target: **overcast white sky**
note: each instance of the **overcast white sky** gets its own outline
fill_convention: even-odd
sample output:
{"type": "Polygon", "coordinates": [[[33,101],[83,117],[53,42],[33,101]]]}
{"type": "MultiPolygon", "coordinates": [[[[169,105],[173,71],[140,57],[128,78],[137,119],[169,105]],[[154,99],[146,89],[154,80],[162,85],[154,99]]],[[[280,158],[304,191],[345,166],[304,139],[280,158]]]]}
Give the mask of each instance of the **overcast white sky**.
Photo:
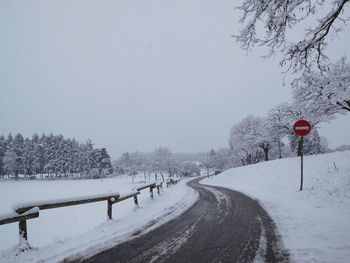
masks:
{"type": "MultiPolygon", "coordinates": [[[[34,132],[61,134],[84,141],[89,138],[99,147],[106,147],[114,159],[125,151],[151,151],[158,146],[166,146],[177,152],[192,152],[207,151],[211,148],[227,147],[229,130],[233,124],[250,114],[262,116],[275,105],[290,100],[290,87],[282,87],[283,76],[278,65],[278,55],[274,60],[262,61],[257,51],[246,56],[230,35],[237,34],[239,13],[234,9],[239,1],[223,0],[108,0],[98,1],[79,0],[49,1],[24,1],[0,0],[0,134],[21,132],[25,136],[32,136],[34,132]]],[[[326,136],[333,147],[343,144],[350,144],[350,114],[329,124],[321,125],[320,134],[326,136]]],[[[350,34],[348,27],[331,46],[332,56],[337,57],[349,53],[350,34]]]]}

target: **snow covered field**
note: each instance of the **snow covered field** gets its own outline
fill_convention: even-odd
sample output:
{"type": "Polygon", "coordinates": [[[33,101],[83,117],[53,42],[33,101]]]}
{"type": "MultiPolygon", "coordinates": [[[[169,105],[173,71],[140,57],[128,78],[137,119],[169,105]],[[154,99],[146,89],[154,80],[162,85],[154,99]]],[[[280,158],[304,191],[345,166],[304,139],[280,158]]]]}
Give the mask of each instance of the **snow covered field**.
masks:
{"type": "MultiPolygon", "coordinates": [[[[0,225],[0,262],[57,262],[67,257],[73,257],[92,254],[121,241],[146,228],[149,230],[181,213],[197,199],[197,194],[190,188],[183,185],[189,180],[183,180],[179,183],[168,188],[164,187],[159,197],[155,190],[154,200],[150,199],[148,188],[143,190],[139,196],[139,208],[135,208],[132,198],[113,205],[113,220],[107,220],[107,202],[100,202],[82,205],[40,211],[39,218],[27,220],[29,242],[35,249],[17,254],[18,234],[18,223],[0,225]]],[[[129,177],[114,178],[93,180],[31,181],[5,181],[0,183],[0,214],[12,212],[12,205],[17,202],[42,200],[74,197],[117,192],[121,194],[129,192],[141,184],[137,183],[132,184],[129,177]]]]}
{"type": "Polygon", "coordinates": [[[339,263],[350,262],[350,151],[305,157],[304,166],[304,188],[302,192],[299,191],[300,177],[300,158],[291,158],[272,161],[231,169],[213,178],[203,180],[201,183],[221,186],[240,191],[251,197],[258,199],[276,222],[286,248],[290,250],[292,262],[305,263],[317,262],[332,263],[339,263]]]}

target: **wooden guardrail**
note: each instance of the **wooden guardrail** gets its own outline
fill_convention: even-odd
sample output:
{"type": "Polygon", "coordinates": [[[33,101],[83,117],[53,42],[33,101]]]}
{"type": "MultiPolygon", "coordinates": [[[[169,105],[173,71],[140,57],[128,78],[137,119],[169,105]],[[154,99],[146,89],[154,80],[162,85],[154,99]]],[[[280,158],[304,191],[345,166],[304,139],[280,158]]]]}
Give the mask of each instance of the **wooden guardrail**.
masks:
{"type": "Polygon", "coordinates": [[[135,189],[138,191],[140,191],[147,188],[150,188],[150,195],[152,200],[154,198],[153,193],[153,189],[155,188],[156,184],[157,183],[149,183],[151,184],[146,184],[138,187],[138,188],[135,189]]]}
{"type": "Polygon", "coordinates": [[[114,198],[118,199],[120,195],[119,193],[112,193],[114,194],[109,193],[109,194],[96,195],[92,196],[86,196],[71,198],[60,199],[40,201],[41,202],[24,202],[16,204],[13,207],[15,211],[19,214],[21,214],[33,208],[33,207],[37,207],[41,210],[51,209],[56,208],[78,205],[90,203],[103,201],[107,201],[112,198],[114,198]]]}
{"type": "Polygon", "coordinates": [[[137,196],[138,195],[140,194],[140,191],[132,191],[132,192],[122,195],[120,195],[117,199],[113,198],[109,199],[108,202],[107,214],[109,219],[112,219],[112,205],[116,203],[120,202],[133,197],[135,205],[139,206],[138,205],[138,201],[137,196]]]}
{"type": "MultiPolygon", "coordinates": [[[[88,196],[72,198],[49,200],[37,202],[28,202],[15,204],[13,207],[16,212],[20,215],[25,213],[30,210],[36,207],[40,210],[43,210],[57,208],[84,204],[103,201],[107,201],[107,216],[112,215],[112,205],[109,200],[113,198],[118,199],[120,195],[117,193],[110,194],[105,194],[92,196],[88,196]]],[[[28,238],[26,219],[24,218],[19,221],[19,232],[20,236],[27,240],[28,238]]]]}
{"type": "Polygon", "coordinates": [[[57,208],[90,203],[103,201],[107,201],[107,214],[109,219],[112,219],[112,205],[130,198],[134,198],[134,202],[138,207],[138,202],[137,195],[139,195],[141,190],[145,189],[150,188],[150,195],[153,200],[153,189],[157,188],[159,195],[160,193],[160,188],[162,188],[162,183],[157,184],[155,183],[151,183],[137,187],[134,191],[121,195],[118,193],[97,195],[91,196],[87,196],[72,198],[61,199],[41,201],[37,202],[27,202],[15,204],[13,207],[16,213],[13,213],[5,215],[0,215],[0,225],[12,223],[19,222],[19,229],[20,239],[25,238],[23,239],[28,240],[28,237],[26,220],[35,218],[39,217],[39,210],[43,210],[57,208]]]}
{"type": "Polygon", "coordinates": [[[153,187],[156,188],[157,188],[158,195],[159,193],[160,195],[160,190],[162,187],[163,182],[161,182],[157,184],[153,187]]]}
{"type": "Polygon", "coordinates": [[[13,213],[11,214],[0,216],[0,225],[5,224],[13,223],[15,222],[19,222],[20,236],[21,236],[27,240],[26,221],[27,220],[39,217],[39,209],[37,208],[33,208],[29,210],[22,214],[13,213]]]}
{"type": "Polygon", "coordinates": [[[5,215],[2,215],[0,218],[0,225],[5,224],[7,224],[21,221],[22,220],[26,220],[39,217],[39,209],[33,209],[23,214],[19,215],[17,213],[13,213],[5,215]]]}

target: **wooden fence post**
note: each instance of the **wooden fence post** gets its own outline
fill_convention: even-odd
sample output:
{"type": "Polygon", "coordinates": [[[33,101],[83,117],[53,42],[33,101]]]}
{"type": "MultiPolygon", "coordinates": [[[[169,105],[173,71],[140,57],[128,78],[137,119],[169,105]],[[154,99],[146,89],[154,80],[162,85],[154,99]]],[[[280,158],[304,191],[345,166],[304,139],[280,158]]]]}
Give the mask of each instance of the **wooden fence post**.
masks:
{"type": "Polygon", "coordinates": [[[150,194],[152,200],[153,198],[153,186],[151,186],[150,189],[150,194]]]}
{"type": "Polygon", "coordinates": [[[107,214],[109,219],[112,219],[112,204],[113,204],[111,200],[109,199],[107,202],[107,214]]]}
{"type": "Polygon", "coordinates": [[[20,237],[25,238],[23,239],[28,240],[27,231],[27,227],[26,220],[23,220],[19,221],[19,233],[20,237]]]}
{"type": "Polygon", "coordinates": [[[138,206],[138,202],[137,195],[134,195],[134,202],[136,206],[138,206]]]}

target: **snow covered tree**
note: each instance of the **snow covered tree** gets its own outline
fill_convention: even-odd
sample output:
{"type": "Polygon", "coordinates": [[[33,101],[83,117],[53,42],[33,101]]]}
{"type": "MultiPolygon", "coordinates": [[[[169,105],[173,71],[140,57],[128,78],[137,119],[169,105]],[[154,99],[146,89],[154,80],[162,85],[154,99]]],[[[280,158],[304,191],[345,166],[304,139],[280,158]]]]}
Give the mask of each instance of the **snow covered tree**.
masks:
{"type": "Polygon", "coordinates": [[[112,167],[110,157],[106,149],[107,148],[102,148],[97,150],[98,153],[97,158],[97,166],[101,175],[102,171],[105,171],[111,168],[112,167]]]}
{"type": "Polygon", "coordinates": [[[17,154],[14,151],[8,150],[5,154],[3,161],[5,170],[8,175],[12,174],[16,175],[15,176],[17,180],[19,172],[18,158],[17,154]]]}
{"type": "Polygon", "coordinates": [[[179,161],[174,157],[171,157],[166,160],[165,165],[166,172],[167,172],[169,177],[172,177],[176,175],[180,174],[181,169],[181,165],[179,161]]]}
{"type": "Polygon", "coordinates": [[[250,164],[259,162],[262,154],[264,155],[265,162],[269,160],[269,152],[275,144],[275,139],[274,135],[270,130],[270,125],[267,118],[256,117],[252,115],[250,115],[232,127],[231,130],[229,142],[231,150],[237,152],[241,157],[243,164],[250,164]]]}
{"type": "Polygon", "coordinates": [[[183,162],[182,165],[181,172],[182,176],[186,177],[193,176],[199,176],[200,174],[200,169],[198,165],[198,164],[195,163],[190,161],[185,161],[187,162],[183,162]]]}
{"type": "MultiPolygon", "coordinates": [[[[306,105],[295,102],[292,104],[285,103],[277,106],[270,111],[268,115],[271,125],[280,135],[282,137],[287,135],[290,141],[290,145],[292,150],[296,150],[299,157],[301,153],[301,143],[300,138],[294,134],[293,127],[294,123],[298,120],[304,119],[310,122],[314,131],[314,140],[319,140],[319,137],[315,130],[316,130],[317,124],[330,120],[333,116],[327,116],[321,111],[317,111],[312,107],[305,108],[306,105]]],[[[304,145],[307,145],[308,137],[307,135],[304,140],[304,145]]],[[[308,136],[311,138],[311,135],[308,136]]]]}
{"type": "Polygon", "coordinates": [[[343,30],[349,20],[343,17],[343,12],[345,8],[349,6],[349,0],[334,0],[330,1],[310,0],[243,0],[243,4],[238,8],[244,12],[240,20],[244,27],[236,38],[244,50],[249,50],[255,45],[262,45],[268,48],[267,56],[271,56],[277,50],[281,51],[284,55],[281,65],[298,70],[310,69],[316,64],[322,71],[327,63],[326,50],[328,39],[343,30]],[[304,27],[304,33],[302,34],[298,31],[300,38],[295,41],[291,40],[289,36],[293,33],[293,29],[299,30],[304,27]]]}
{"type": "Polygon", "coordinates": [[[131,153],[127,152],[124,152],[120,158],[115,162],[115,169],[122,173],[126,173],[134,179],[135,175],[139,172],[143,172],[145,182],[147,179],[147,173],[149,174],[150,173],[149,168],[150,170],[150,158],[146,154],[138,152],[131,153]]]}
{"type": "Polygon", "coordinates": [[[207,169],[212,168],[213,168],[217,165],[215,164],[216,162],[216,156],[215,158],[216,153],[214,149],[211,149],[208,154],[206,162],[207,169]]]}
{"type": "Polygon", "coordinates": [[[43,147],[44,153],[44,173],[48,173],[49,177],[52,175],[50,174],[54,172],[55,154],[55,144],[54,135],[52,134],[47,135],[47,137],[44,133],[42,136],[43,147]]]}
{"type": "Polygon", "coordinates": [[[127,173],[129,170],[131,166],[132,162],[131,157],[129,152],[124,152],[120,158],[116,161],[116,166],[124,172],[122,173],[127,173]]]}
{"type": "Polygon", "coordinates": [[[19,134],[16,134],[13,140],[12,145],[10,150],[16,153],[17,157],[17,166],[16,177],[18,177],[19,173],[23,172],[23,165],[24,159],[23,161],[23,156],[25,145],[25,140],[22,134],[18,133],[19,134]]]}
{"type": "Polygon", "coordinates": [[[32,141],[26,137],[24,145],[24,149],[22,159],[22,166],[23,172],[25,176],[34,174],[35,170],[33,166],[34,160],[34,151],[32,141]]]}
{"type": "Polygon", "coordinates": [[[13,149],[13,138],[12,134],[9,134],[6,141],[6,150],[10,150],[13,149]]]}
{"type": "Polygon", "coordinates": [[[42,141],[38,134],[35,133],[32,137],[31,142],[33,149],[32,148],[33,154],[33,159],[32,168],[35,174],[41,174],[43,173],[44,165],[44,152],[43,148],[42,141]]]}
{"type": "Polygon", "coordinates": [[[238,166],[239,166],[239,163],[237,159],[230,149],[225,148],[221,148],[217,150],[216,151],[212,149],[209,153],[208,158],[209,167],[214,169],[217,170],[224,170],[238,166]]]}
{"type": "Polygon", "coordinates": [[[92,168],[89,172],[89,177],[95,179],[99,179],[101,176],[99,171],[100,170],[96,168],[92,168]]]}
{"type": "Polygon", "coordinates": [[[239,156],[241,160],[243,165],[257,163],[260,158],[260,151],[255,143],[254,132],[255,134],[256,121],[254,116],[250,115],[241,121],[242,122],[237,123],[231,128],[229,141],[230,149],[234,152],[239,156]]]}
{"type": "Polygon", "coordinates": [[[78,153],[78,158],[79,160],[77,170],[80,174],[80,177],[84,175],[89,175],[89,171],[92,169],[97,167],[96,162],[94,158],[94,150],[92,142],[89,140],[85,143],[83,143],[79,144],[78,153]]]}
{"type": "Polygon", "coordinates": [[[255,136],[256,144],[262,151],[264,154],[264,160],[267,161],[270,159],[270,150],[274,148],[279,146],[278,143],[279,138],[275,131],[272,127],[270,122],[268,118],[264,117],[260,117],[256,118],[256,132],[255,136]]]}
{"type": "Polygon", "coordinates": [[[172,177],[176,175],[181,175],[183,167],[182,164],[185,160],[188,161],[195,162],[191,159],[196,159],[201,156],[205,156],[205,154],[184,154],[178,153],[174,154],[166,147],[157,147],[153,152],[149,153],[136,152],[132,153],[127,152],[123,153],[121,157],[116,161],[114,162],[114,166],[125,173],[127,173],[131,176],[133,176],[139,172],[142,172],[144,176],[144,180],[150,180],[153,174],[156,181],[161,177],[164,182],[166,174],[168,177],[172,177]]]}
{"type": "Polygon", "coordinates": [[[0,177],[3,177],[5,174],[5,170],[3,161],[5,154],[7,150],[7,145],[6,145],[7,143],[5,137],[2,135],[0,135],[0,177]]]}
{"type": "MultiPolygon", "coordinates": [[[[303,150],[304,154],[307,155],[318,154],[326,152],[322,146],[320,137],[318,133],[317,129],[313,129],[310,133],[310,134],[304,137],[303,150]]],[[[291,151],[296,152],[299,157],[301,154],[301,148],[300,140],[299,136],[298,136],[294,134],[290,134],[289,136],[291,151]]]]}
{"type": "Polygon", "coordinates": [[[79,162],[81,161],[80,158],[80,150],[81,150],[79,142],[74,139],[73,139],[69,142],[71,143],[70,150],[71,148],[70,154],[71,158],[70,167],[70,173],[74,173],[75,174],[80,172],[80,167],[79,162]]]}
{"type": "Polygon", "coordinates": [[[331,116],[337,113],[343,113],[350,112],[350,66],[345,58],[343,58],[334,65],[330,65],[322,74],[318,72],[305,73],[302,78],[295,82],[293,91],[294,100],[298,101],[306,107],[315,109],[313,111],[322,112],[324,115],[331,116]]]}
{"type": "Polygon", "coordinates": [[[170,160],[172,156],[172,154],[170,150],[168,148],[164,147],[159,147],[155,149],[152,155],[153,159],[152,164],[153,172],[155,173],[155,177],[157,177],[158,172],[161,176],[163,181],[164,181],[164,175],[163,173],[168,171],[169,169],[169,167],[167,167],[171,164],[170,160]]]}
{"type": "Polygon", "coordinates": [[[68,176],[77,173],[89,175],[89,171],[95,168],[101,171],[111,168],[110,158],[106,149],[95,149],[90,140],[85,143],[80,143],[73,139],[66,139],[61,135],[55,135],[51,134],[47,136],[44,134],[40,137],[35,133],[31,139],[25,138],[19,133],[14,137],[10,134],[6,140],[4,136],[0,136],[0,176],[3,176],[6,172],[13,174],[18,177],[19,173],[24,173],[25,176],[32,175],[48,173],[50,178],[52,175],[59,176],[68,176]],[[7,152],[5,168],[4,159],[7,152]],[[12,162],[15,156],[15,163],[12,162]]]}
{"type": "Polygon", "coordinates": [[[304,153],[307,155],[319,154],[324,153],[324,150],[321,143],[321,139],[317,130],[318,129],[313,129],[309,135],[304,138],[304,153]]]}
{"type": "Polygon", "coordinates": [[[314,107],[306,107],[307,105],[297,102],[299,101],[294,101],[292,104],[284,103],[277,106],[272,109],[268,114],[268,118],[271,124],[276,131],[283,136],[293,133],[293,126],[296,121],[301,119],[308,120],[314,126],[322,122],[327,122],[334,117],[326,115],[321,111],[317,111],[314,107]]]}

